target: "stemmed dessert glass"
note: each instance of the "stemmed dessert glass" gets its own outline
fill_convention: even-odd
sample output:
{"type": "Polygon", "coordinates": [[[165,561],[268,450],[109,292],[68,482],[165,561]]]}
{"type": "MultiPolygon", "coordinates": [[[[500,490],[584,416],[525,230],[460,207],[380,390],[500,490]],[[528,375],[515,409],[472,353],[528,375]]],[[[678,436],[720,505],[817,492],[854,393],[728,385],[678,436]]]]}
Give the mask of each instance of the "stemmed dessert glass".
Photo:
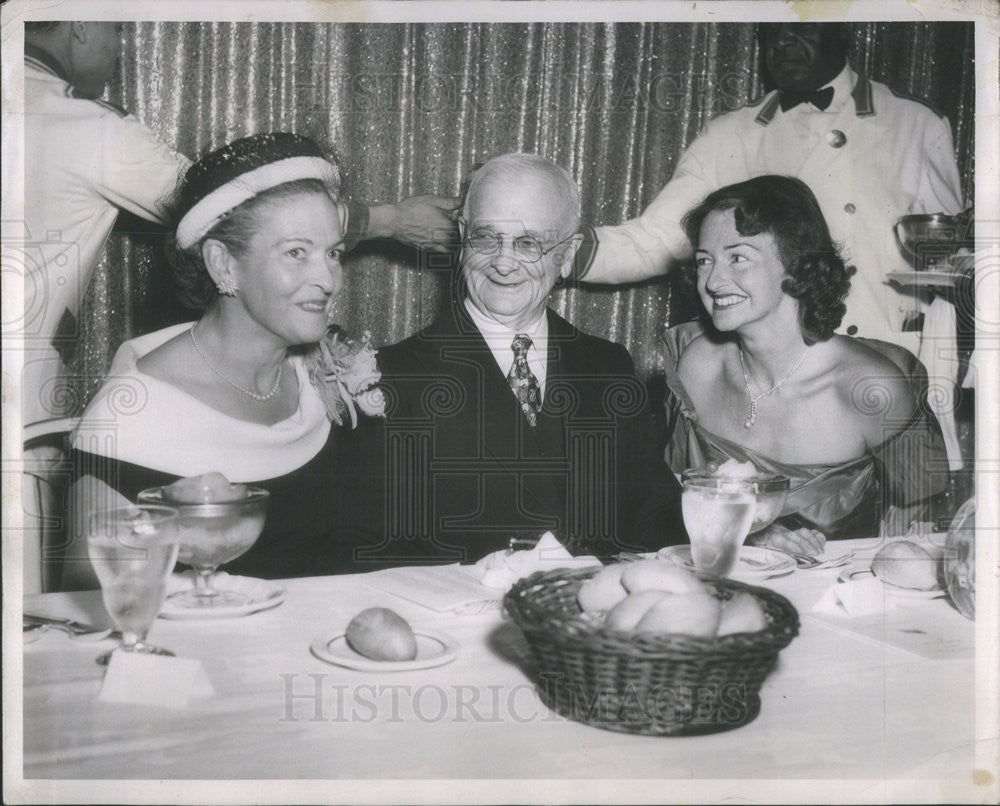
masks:
{"type": "Polygon", "coordinates": [[[180,546],[177,561],[191,566],[195,573],[195,587],[171,594],[168,599],[172,607],[199,609],[241,606],[249,603],[250,597],[238,591],[220,590],[213,585],[213,578],[218,567],[239,557],[251,548],[260,535],[265,521],[268,492],[261,488],[247,487],[245,496],[234,500],[206,503],[177,502],[165,496],[166,487],[157,487],[139,492],[138,499],[139,503],[158,504],[166,503],[178,510],[178,539],[180,546]]]}
{"type": "Polygon", "coordinates": [[[106,666],[114,651],[164,655],[174,655],[169,650],[146,643],[146,636],[164,601],[168,577],[173,569],[178,554],[177,529],[178,513],[176,509],[162,506],[129,506],[98,510],[89,515],[86,538],[89,558],[99,580],[106,609],[122,633],[123,641],[121,646],[98,657],[96,662],[106,666]]]}
{"type": "Polygon", "coordinates": [[[756,490],[751,482],[727,478],[693,478],[682,481],[682,513],[691,544],[692,561],[699,572],[725,578],[731,573],[738,557],[740,548],[749,533],[756,505],[756,490]]]}

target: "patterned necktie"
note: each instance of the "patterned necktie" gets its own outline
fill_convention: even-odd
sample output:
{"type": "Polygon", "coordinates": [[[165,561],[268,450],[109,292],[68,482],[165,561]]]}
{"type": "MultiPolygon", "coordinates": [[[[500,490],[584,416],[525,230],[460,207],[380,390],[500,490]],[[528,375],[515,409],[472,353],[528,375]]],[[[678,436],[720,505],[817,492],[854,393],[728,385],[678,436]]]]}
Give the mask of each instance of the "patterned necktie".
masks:
{"type": "Polygon", "coordinates": [[[532,344],[530,337],[525,334],[517,334],[512,343],[511,348],[514,353],[514,362],[507,376],[508,382],[518,401],[525,416],[532,427],[537,425],[537,415],[541,407],[540,387],[536,378],[531,372],[527,362],[527,352],[532,344]]]}

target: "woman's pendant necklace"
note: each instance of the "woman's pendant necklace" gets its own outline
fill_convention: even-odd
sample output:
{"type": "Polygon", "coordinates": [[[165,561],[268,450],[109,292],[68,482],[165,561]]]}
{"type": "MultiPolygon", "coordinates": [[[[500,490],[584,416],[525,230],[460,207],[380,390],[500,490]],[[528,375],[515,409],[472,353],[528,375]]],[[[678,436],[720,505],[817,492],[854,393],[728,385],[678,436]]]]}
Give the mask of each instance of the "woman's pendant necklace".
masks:
{"type": "Polygon", "coordinates": [[[795,364],[783,377],[764,392],[756,396],[752,394],[749,376],[741,345],[738,349],[748,404],[747,415],[744,425],[744,429],[749,429],[754,425],[757,414],[757,405],[759,401],[773,393],[792,376],[801,365],[809,349],[808,344],[799,359],[795,364]]]}

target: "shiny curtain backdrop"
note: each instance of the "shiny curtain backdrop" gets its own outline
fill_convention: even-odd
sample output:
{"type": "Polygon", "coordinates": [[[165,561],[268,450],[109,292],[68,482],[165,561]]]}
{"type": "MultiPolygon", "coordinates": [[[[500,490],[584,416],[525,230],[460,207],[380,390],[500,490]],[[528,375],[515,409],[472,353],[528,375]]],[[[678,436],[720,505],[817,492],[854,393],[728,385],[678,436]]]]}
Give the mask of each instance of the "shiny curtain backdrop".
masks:
{"type": "MultiPolygon", "coordinates": [[[[339,155],[349,195],[371,201],[391,201],[416,193],[457,194],[470,166],[494,154],[517,150],[538,152],[568,167],[582,187],[584,221],[615,223],[638,214],[668,180],[682,151],[710,117],[756,98],[764,91],[752,24],[339,24],[141,23],[127,26],[121,72],[109,97],[132,111],[167,142],[193,158],[233,138],[264,130],[290,130],[316,137],[339,155]]],[[[951,120],[967,199],[972,198],[974,113],[973,26],[964,23],[890,24],[858,24],[853,31],[851,63],[899,91],[928,99],[951,120]]],[[[192,316],[173,302],[169,273],[160,255],[161,239],[140,221],[121,218],[88,295],[81,323],[83,342],[74,359],[89,398],[121,340],[192,316]]],[[[351,331],[371,330],[377,343],[391,343],[414,332],[440,309],[448,292],[447,272],[421,265],[420,254],[397,244],[365,244],[346,258],[345,288],[338,301],[338,320],[351,331]]],[[[553,296],[556,309],[582,329],[626,344],[643,376],[654,375],[658,367],[657,335],[665,323],[689,317],[667,279],[619,289],[562,288],[553,296]]]]}

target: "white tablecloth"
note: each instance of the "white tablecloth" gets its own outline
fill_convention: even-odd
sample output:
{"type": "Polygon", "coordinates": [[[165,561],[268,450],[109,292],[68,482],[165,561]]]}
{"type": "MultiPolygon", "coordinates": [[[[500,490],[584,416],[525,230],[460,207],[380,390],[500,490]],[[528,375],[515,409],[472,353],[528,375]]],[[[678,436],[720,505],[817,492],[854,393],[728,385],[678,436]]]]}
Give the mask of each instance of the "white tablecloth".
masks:
{"type": "MultiPolygon", "coordinates": [[[[919,799],[950,799],[953,786],[967,785],[973,764],[975,682],[972,656],[933,661],[850,630],[850,619],[835,627],[810,617],[810,608],[837,577],[837,570],[799,571],[761,583],[787,596],[803,615],[800,635],[780,655],[779,665],[765,683],[760,716],[742,728],[709,736],[664,738],[623,735],[567,721],[544,708],[521,664],[526,647],[517,628],[497,610],[477,615],[443,615],[366,585],[362,575],[286,580],[287,599],[277,608],[245,617],[211,621],[156,621],[149,640],[203,663],[217,696],[188,711],[97,702],[103,671],[93,659],[113,642],[84,643],[53,632],[24,647],[24,776],[28,779],[396,779],[552,779],[565,782],[570,800],[615,799],[601,788],[612,780],[630,781],[620,800],[674,800],[686,782],[702,778],[719,784],[747,778],[730,791],[753,799],[796,800],[814,778],[840,781],[823,799],[866,800],[885,796],[880,781],[920,778],[919,799]],[[390,606],[414,625],[448,632],[460,642],[459,658],[446,666],[404,673],[359,672],[324,663],[308,651],[316,633],[342,631],[351,616],[368,606],[390,606]],[[641,779],[672,779],[674,789],[639,789],[641,779]],[[758,789],[767,778],[786,781],[778,790],[758,789]],[[580,788],[583,779],[606,779],[591,786],[580,788]]],[[[27,596],[26,611],[73,616],[92,622],[106,620],[98,592],[27,596]]],[[[946,598],[905,604],[906,608],[929,608],[953,639],[971,646],[974,625],[955,612],[946,598]]],[[[473,785],[471,799],[504,800],[503,789],[473,785]]],[[[545,790],[521,787],[506,797],[546,800],[545,790]]],[[[323,790],[330,799],[363,800],[361,790],[323,790]]],[[[390,799],[422,800],[418,784],[390,799]]],[[[53,798],[75,790],[51,781],[53,798]]],[[[252,789],[262,801],[269,790],[262,784],[252,789]]]]}

